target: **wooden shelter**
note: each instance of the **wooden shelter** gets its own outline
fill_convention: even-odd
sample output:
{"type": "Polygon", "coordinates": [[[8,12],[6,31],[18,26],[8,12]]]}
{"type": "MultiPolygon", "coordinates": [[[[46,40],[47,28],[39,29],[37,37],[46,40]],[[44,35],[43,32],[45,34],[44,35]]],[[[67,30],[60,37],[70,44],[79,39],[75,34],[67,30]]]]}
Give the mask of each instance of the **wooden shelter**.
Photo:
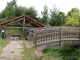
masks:
{"type": "MultiPolygon", "coordinates": [[[[30,29],[35,28],[39,28],[44,27],[46,26],[42,24],[34,19],[33,19],[26,15],[22,15],[20,16],[9,20],[3,21],[5,22],[0,23],[0,29],[1,31],[6,29],[7,28],[17,28],[21,29],[21,30],[23,33],[22,35],[24,36],[24,30],[24,29],[29,28],[30,29]]],[[[3,36],[5,36],[4,34],[3,36]]],[[[5,33],[5,32],[4,31],[4,33],[5,33]]],[[[16,32],[15,31],[15,33],[16,33],[16,32]]],[[[26,34],[26,33],[25,32],[25,34],[26,34]]]]}
{"type": "Polygon", "coordinates": [[[9,20],[3,21],[5,22],[0,23],[0,28],[4,27],[7,28],[7,27],[14,28],[21,28],[34,27],[38,27],[39,28],[44,27],[46,26],[42,24],[34,19],[33,19],[26,15],[22,15],[20,16],[9,20]]]}

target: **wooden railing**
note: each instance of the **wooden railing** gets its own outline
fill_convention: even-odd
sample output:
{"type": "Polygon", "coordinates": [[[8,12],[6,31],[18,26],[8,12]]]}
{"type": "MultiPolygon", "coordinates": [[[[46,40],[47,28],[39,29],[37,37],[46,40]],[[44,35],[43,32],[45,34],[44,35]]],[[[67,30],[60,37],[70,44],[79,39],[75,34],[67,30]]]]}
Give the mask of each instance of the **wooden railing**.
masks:
{"type": "Polygon", "coordinates": [[[28,37],[28,41],[34,42],[32,43],[36,46],[45,44],[53,42],[57,42],[58,40],[59,44],[60,45],[61,45],[61,41],[68,41],[66,40],[73,41],[71,40],[75,41],[76,40],[77,42],[77,39],[80,43],[80,28],[78,27],[46,27],[42,28],[39,28],[31,30],[28,37]]]}

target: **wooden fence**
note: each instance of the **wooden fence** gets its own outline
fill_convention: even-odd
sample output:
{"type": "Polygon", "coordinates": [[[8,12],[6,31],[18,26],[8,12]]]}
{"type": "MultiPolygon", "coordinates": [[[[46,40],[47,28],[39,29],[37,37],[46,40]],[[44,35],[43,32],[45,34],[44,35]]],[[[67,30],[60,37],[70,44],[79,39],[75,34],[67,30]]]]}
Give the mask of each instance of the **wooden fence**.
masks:
{"type": "MultiPolygon", "coordinates": [[[[29,41],[33,42],[34,46],[37,46],[35,47],[42,45],[49,44],[50,45],[50,43],[55,42],[53,43],[58,42],[58,44],[60,47],[63,43],[63,41],[77,41],[76,45],[77,44],[78,46],[80,43],[80,28],[78,27],[45,27],[43,28],[39,28],[31,30],[28,37],[28,41],[29,41]]],[[[74,45],[76,44],[72,42],[70,43],[73,45],[74,45]]],[[[66,45],[68,42],[65,42],[66,45]]],[[[49,46],[49,47],[50,47],[51,46],[49,46]]]]}

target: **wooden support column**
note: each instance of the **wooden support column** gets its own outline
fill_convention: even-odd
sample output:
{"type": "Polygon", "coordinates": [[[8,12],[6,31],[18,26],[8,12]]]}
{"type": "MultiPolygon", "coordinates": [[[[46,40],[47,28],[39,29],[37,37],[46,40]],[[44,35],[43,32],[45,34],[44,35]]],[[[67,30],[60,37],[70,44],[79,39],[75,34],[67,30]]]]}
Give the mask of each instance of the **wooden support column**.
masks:
{"type": "Polygon", "coordinates": [[[25,17],[24,15],[23,26],[24,28],[25,25],[25,17]]]}
{"type": "Polygon", "coordinates": [[[60,32],[59,36],[60,34],[60,38],[59,45],[61,46],[62,34],[62,28],[60,26],[59,34],[60,32]]]}
{"type": "Polygon", "coordinates": [[[38,31],[35,31],[34,34],[35,39],[34,40],[35,48],[37,45],[37,41],[36,32],[38,31]]]}
{"type": "Polygon", "coordinates": [[[80,26],[79,28],[79,46],[80,44],[80,26]]]}
{"type": "MultiPolygon", "coordinates": [[[[25,17],[24,15],[23,26],[23,27],[25,27],[25,17]]],[[[24,28],[23,28],[22,27],[23,32],[23,36],[25,36],[24,33],[25,35],[24,31],[24,28]]]]}

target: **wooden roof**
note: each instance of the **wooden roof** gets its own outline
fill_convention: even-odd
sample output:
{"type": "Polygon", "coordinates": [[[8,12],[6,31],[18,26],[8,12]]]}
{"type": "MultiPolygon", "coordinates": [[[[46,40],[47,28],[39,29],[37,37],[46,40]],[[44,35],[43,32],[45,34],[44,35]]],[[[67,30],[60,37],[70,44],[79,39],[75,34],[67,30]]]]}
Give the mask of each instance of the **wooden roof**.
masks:
{"type": "Polygon", "coordinates": [[[0,27],[4,26],[9,23],[13,21],[20,20],[18,19],[24,18],[26,22],[27,21],[31,23],[31,24],[36,26],[40,28],[40,27],[44,27],[46,26],[42,24],[34,19],[33,19],[26,15],[22,15],[20,16],[9,20],[3,21],[5,22],[0,23],[0,27]]]}

